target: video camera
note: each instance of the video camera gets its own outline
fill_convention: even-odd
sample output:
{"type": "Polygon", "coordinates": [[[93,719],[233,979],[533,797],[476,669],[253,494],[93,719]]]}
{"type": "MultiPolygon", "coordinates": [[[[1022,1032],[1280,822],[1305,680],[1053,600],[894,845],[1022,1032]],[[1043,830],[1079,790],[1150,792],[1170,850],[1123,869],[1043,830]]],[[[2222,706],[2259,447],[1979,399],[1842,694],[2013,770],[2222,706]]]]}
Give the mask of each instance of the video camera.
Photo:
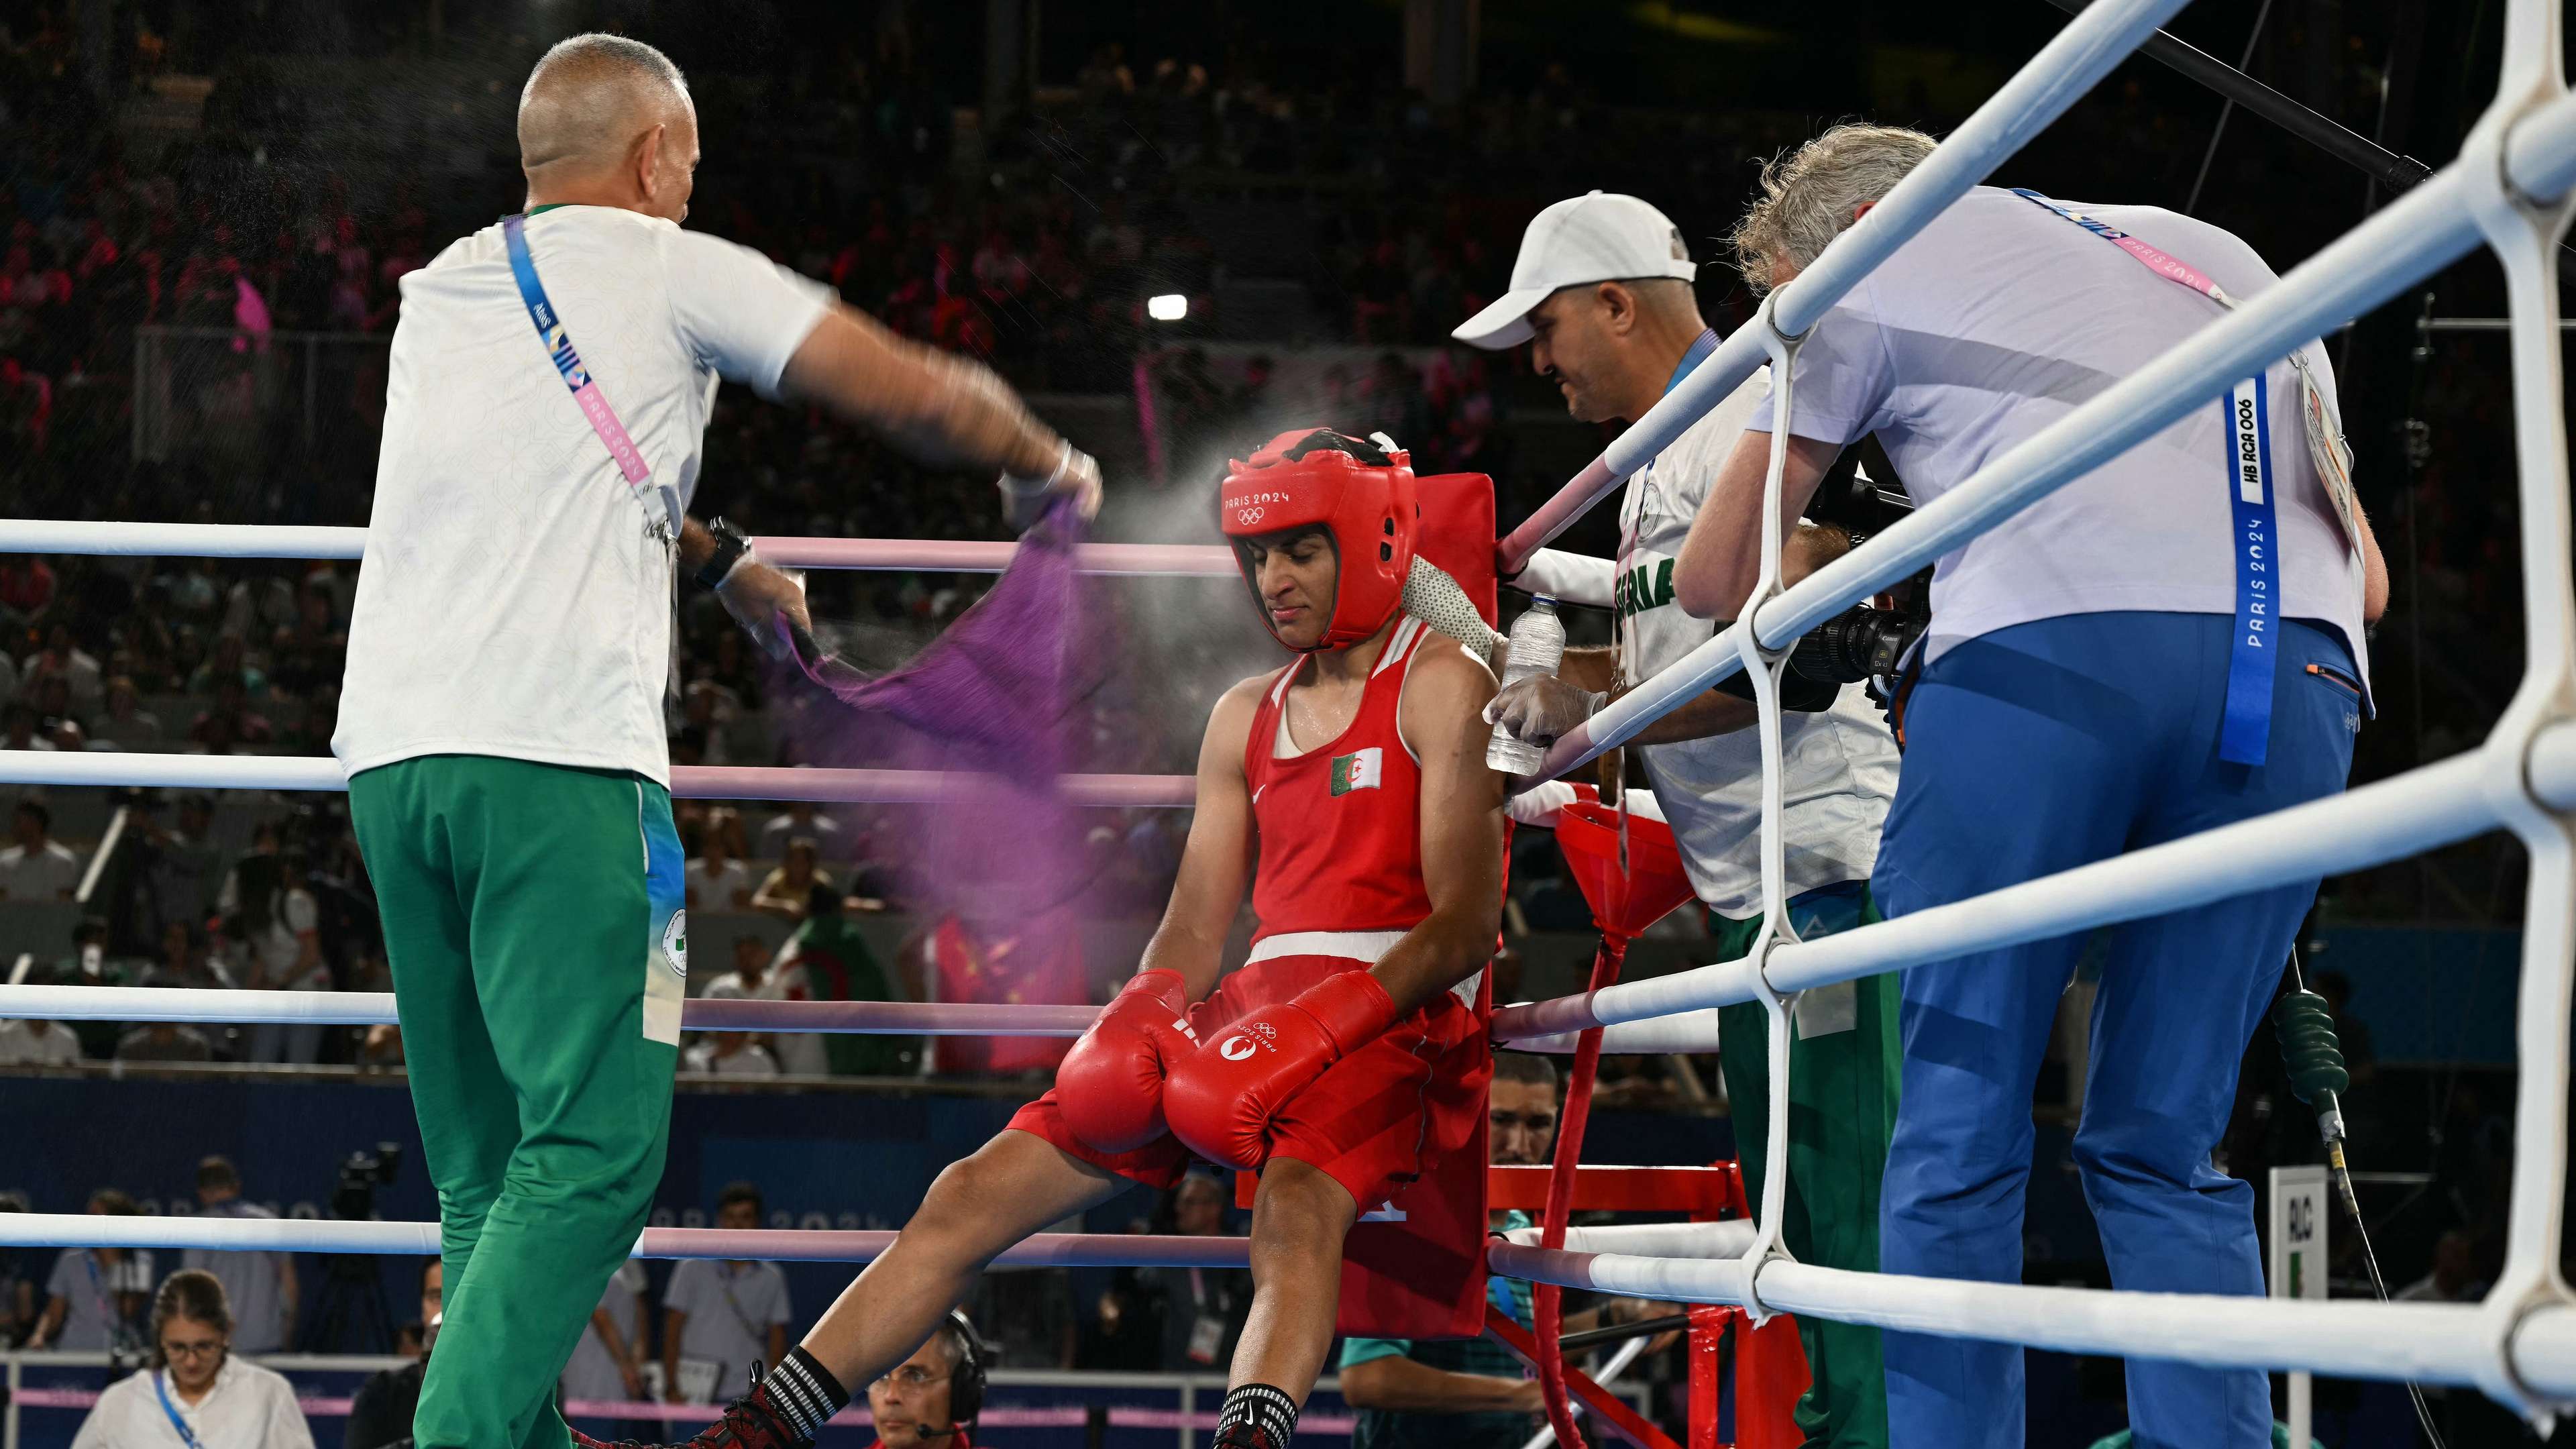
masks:
{"type": "MultiPolygon", "coordinates": [[[[1891,609],[1860,602],[1809,631],[1793,647],[1782,682],[1782,707],[1807,713],[1829,708],[1841,685],[1890,677],[1929,626],[1928,567],[1890,589],[1891,609]]],[[[1866,437],[1843,451],[1821,481],[1804,514],[1812,522],[1840,530],[1856,546],[1912,513],[1913,505],[1874,437],[1866,437]]],[[[1751,698],[1751,686],[1739,674],[1717,687],[1740,698],[1751,698]]],[[[1879,687],[1872,682],[1871,697],[1883,705],[1879,687]]]]}
{"type": "Polygon", "coordinates": [[[401,1143],[379,1141],[373,1152],[357,1151],[349,1154],[339,1163],[337,1181],[330,1200],[331,1212],[335,1218],[347,1220],[369,1220],[374,1218],[376,1189],[396,1181],[403,1156],[401,1143]]]}

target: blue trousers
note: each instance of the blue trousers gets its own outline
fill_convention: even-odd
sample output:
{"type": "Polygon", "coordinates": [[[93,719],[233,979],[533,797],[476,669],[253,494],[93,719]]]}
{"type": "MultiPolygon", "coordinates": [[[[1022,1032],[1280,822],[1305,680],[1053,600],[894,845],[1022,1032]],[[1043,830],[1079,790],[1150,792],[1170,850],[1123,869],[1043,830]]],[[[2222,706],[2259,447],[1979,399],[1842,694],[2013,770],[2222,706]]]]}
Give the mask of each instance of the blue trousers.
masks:
{"type": "MultiPolygon", "coordinates": [[[[2341,791],[2360,714],[2349,654],[2335,633],[2292,620],[2279,630],[2267,763],[2249,768],[2217,758],[2233,622],[2224,615],[2128,612],[2067,616],[2007,628],[1950,649],[1927,672],[1911,699],[1900,788],[1886,824],[1872,893],[1892,918],[2341,791]]],[[[2230,1116],[2241,1055],[2266,1012],[2317,882],[2311,880],[2114,927],[2092,1020],[2090,1074],[2073,1151],[2115,1284],[2121,1289],[2251,1295],[2264,1292],[2249,1185],[2215,1171],[2210,1159],[2230,1116]]],[[[2024,1196],[2032,1160],[2034,1087],[2059,1001],[2085,942],[2081,934],[1916,966],[1902,974],[1900,1099],[1881,1198],[1881,1261],[1884,1272],[2011,1283],[2022,1280],[2024,1196]]],[[[1892,1449],[2021,1449],[2025,1442],[2024,1358],[2019,1346],[1890,1331],[1884,1337],[1892,1449]]],[[[2137,1449],[2259,1449],[2272,1441],[2266,1376],[2131,1358],[2126,1383],[2137,1449]]]]}

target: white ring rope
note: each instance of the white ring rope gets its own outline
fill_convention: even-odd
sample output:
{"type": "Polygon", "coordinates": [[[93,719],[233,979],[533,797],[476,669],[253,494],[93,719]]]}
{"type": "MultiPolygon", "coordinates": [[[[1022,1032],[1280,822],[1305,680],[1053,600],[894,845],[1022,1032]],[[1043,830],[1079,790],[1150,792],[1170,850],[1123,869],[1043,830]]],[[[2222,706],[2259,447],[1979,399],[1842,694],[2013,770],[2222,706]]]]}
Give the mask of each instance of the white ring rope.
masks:
{"type": "MultiPolygon", "coordinates": [[[[109,1247],[173,1250],[316,1252],[429,1256],[442,1252],[437,1222],[324,1220],[285,1218],[241,1219],[206,1216],[122,1216],[0,1213],[0,1247],[109,1247]]],[[[655,1259],[728,1259],[867,1263],[883,1253],[898,1235],[892,1231],[646,1228],[630,1256],[655,1259]]],[[[1249,1267],[1249,1240],[1244,1237],[1042,1233],[1029,1237],[992,1260],[996,1266],[1116,1267],[1163,1266],[1242,1269],[1249,1267]]]]}
{"type": "MultiPolygon", "coordinates": [[[[259,789],[281,791],[345,791],[348,782],[337,760],[326,756],[199,755],[110,751],[0,751],[0,783],[70,786],[134,786],[194,789],[259,789]]],[[[711,766],[673,766],[672,795],[680,798],[867,803],[932,804],[989,799],[997,786],[993,777],[942,771],[711,766]]],[[[1194,802],[1195,779],[1186,775],[1072,774],[1057,781],[1066,799],[1076,805],[1109,808],[1189,808],[1194,802]]]]}
{"type": "MultiPolygon", "coordinates": [[[[0,520],[0,553],[358,560],[363,556],[367,529],[350,527],[49,520],[0,520]]],[[[764,560],[782,568],[804,569],[999,573],[1007,567],[1018,546],[1015,541],[896,539],[760,536],[751,541],[764,560]]],[[[1077,571],[1104,576],[1240,578],[1239,566],[1224,546],[1088,543],[1076,547],[1077,571]]]]}
{"type": "MultiPolygon", "coordinates": [[[[2218,898],[2366,866],[2482,833],[2497,822],[2492,804],[2479,791],[2481,759],[2471,754],[2265,816],[1884,922],[1772,948],[1764,969],[1775,990],[1795,991],[2164,912],[2182,903],[2218,898]]],[[[1503,1039],[1560,1033],[1758,999],[1750,962],[1734,961],[1612,986],[1600,991],[1497,1011],[1496,1034],[1503,1039]]],[[[2576,801],[2576,726],[2562,723],[2543,738],[2549,770],[2535,773],[2562,801],[2576,801]]]]}
{"type": "MultiPolygon", "coordinates": [[[[287,1023],[361,1026],[398,1023],[395,995],[381,992],[0,985],[0,1018],[253,1024],[287,1023]]],[[[682,1024],[685,1030],[1003,1037],[1079,1037],[1099,1012],[1098,1006],[1074,1005],[851,1001],[775,1001],[697,998],[684,1002],[682,1024]]]]}
{"type": "MultiPolygon", "coordinates": [[[[1719,1014],[1714,1008],[1606,1024],[1600,1050],[1606,1055],[1706,1054],[1721,1050],[1719,1014]]],[[[1527,1035],[1531,1003],[1523,1003],[1496,1011],[1493,1035],[1496,1043],[1524,1053],[1573,1054],[1581,1031],[1527,1035]]]]}
{"type": "MultiPolygon", "coordinates": [[[[1762,1297],[1775,1310],[1897,1330],[1999,1340],[2063,1352],[2170,1359],[2210,1367],[2305,1370],[2333,1375],[2472,1385],[2491,1357],[2476,1333],[2480,1309],[2474,1305],[2297,1300],[2030,1286],[1846,1271],[1774,1259],[1762,1268],[1762,1297]]],[[[1688,1303],[1743,1303],[1742,1262],[1555,1251],[1498,1242],[1488,1248],[1489,1267],[1499,1274],[1609,1293],[1688,1303]]],[[[2552,1394],[2576,1396],[2576,1308],[2549,1306],[2526,1318],[2513,1346],[2514,1361],[2526,1381],[2552,1394]]]]}

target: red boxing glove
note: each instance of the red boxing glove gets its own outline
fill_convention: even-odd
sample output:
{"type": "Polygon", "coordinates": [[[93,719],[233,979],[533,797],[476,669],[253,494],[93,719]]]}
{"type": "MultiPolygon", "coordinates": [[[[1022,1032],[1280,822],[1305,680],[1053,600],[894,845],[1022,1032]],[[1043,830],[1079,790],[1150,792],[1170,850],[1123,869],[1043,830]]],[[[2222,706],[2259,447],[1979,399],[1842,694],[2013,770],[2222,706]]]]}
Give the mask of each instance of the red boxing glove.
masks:
{"type": "Polygon", "coordinates": [[[1329,977],[1287,1003],[1259,1008],[1239,1019],[1173,1065],[1163,1093],[1163,1107],[1173,1133],[1194,1152],[1220,1164],[1245,1170],[1259,1167],[1268,1154],[1268,1126],[1273,1115],[1337,1060],[1383,1033],[1398,1016],[1392,997],[1368,970],[1351,970],[1329,977]]]}
{"type": "Polygon", "coordinates": [[[1104,1153],[1122,1153],[1142,1147],[1167,1132],[1161,1103],[1167,1064],[1187,1057],[1198,1043],[1186,1019],[1188,1007],[1185,981],[1178,971],[1159,968],[1133,976],[1063,1059],[1056,1075],[1057,1106],[1067,1127],[1084,1143],[1104,1153]]]}

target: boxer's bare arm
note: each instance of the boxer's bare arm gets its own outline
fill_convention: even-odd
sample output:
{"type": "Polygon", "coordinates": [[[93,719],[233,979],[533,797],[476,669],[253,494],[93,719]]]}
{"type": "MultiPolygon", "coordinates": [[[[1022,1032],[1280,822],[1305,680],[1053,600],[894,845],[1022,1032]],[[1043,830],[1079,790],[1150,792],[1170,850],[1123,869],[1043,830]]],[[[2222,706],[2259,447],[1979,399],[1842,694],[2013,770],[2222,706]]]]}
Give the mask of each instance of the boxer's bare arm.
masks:
{"type": "Polygon", "coordinates": [[[1422,874],[1433,912],[1391,948],[1372,970],[1402,1013],[1412,1010],[1482,967],[1492,957],[1499,929],[1503,870],[1504,778],[1486,766],[1484,756],[1490,733],[1481,713],[1496,689],[1492,674],[1445,635],[1427,642],[1410,666],[1398,712],[1399,733],[1420,763],[1422,874]]]}
{"type": "Polygon", "coordinates": [[[1255,833],[1249,790],[1243,766],[1251,723],[1263,693],[1276,676],[1260,676],[1243,681],[1228,691],[1212,710],[1196,770],[1196,803],[1191,828],[1166,913],[1143,955],[1139,970],[1171,969],[1183,975],[1192,1001],[1204,998],[1215,986],[1225,941],[1233,925],[1252,874],[1255,833]]]}
{"type": "Polygon", "coordinates": [[[783,392],[823,403],[921,450],[967,465],[993,468],[1021,477],[1046,478],[1062,458],[1063,439],[1034,416],[1008,384],[980,363],[897,337],[873,318],[835,301],[787,363],[780,378],[783,392]]]}

